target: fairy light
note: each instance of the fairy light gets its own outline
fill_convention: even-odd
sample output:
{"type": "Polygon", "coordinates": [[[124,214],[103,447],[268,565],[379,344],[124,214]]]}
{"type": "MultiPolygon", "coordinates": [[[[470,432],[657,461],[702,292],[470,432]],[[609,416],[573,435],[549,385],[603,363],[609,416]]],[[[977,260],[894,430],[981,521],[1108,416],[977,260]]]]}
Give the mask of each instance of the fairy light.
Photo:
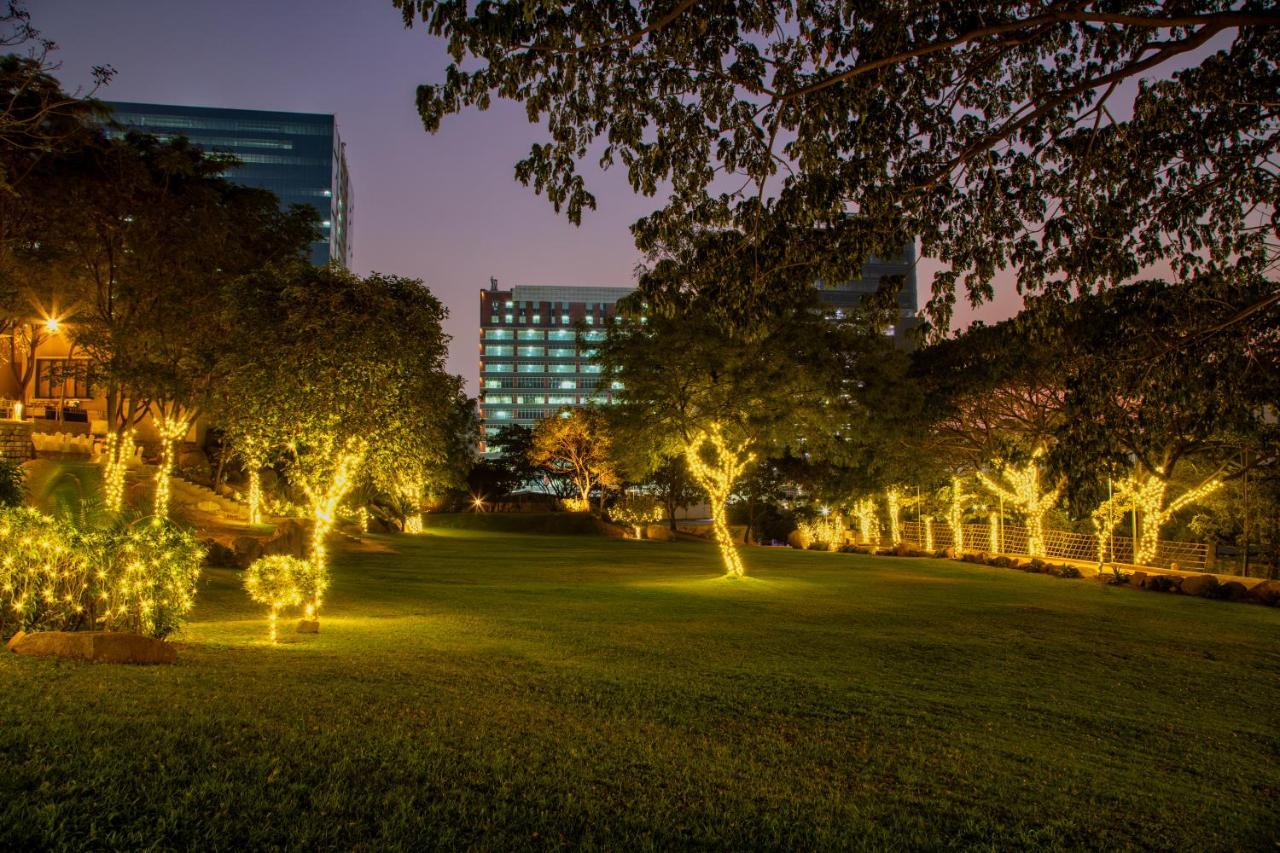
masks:
{"type": "Polygon", "coordinates": [[[611,519],[631,527],[633,531],[635,539],[641,539],[641,530],[643,525],[662,521],[665,515],[664,509],[651,495],[628,495],[608,509],[611,519]]]}
{"type": "Polygon", "coordinates": [[[369,514],[366,507],[362,505],[356,511],[357,522],[361,533],[368,533],[369,529],[369,514]]]}
{"type": "Polygon", "coordinates": [[[322,591],[323,577],[313,561],[285,555],[271,555],[255,561],[245,570],[244,585],[247,593],[253,601],[268,606],[269,639],[273,644],[278,640],[278,617],[284,609],[304,605],[307,618],[313,618],[315,613],[313,602],[322,591]]]}
{"type": "Polygon", "coordinates": [[[853,514],[858,523],[859,540],[861,544],[871,544],[873,539],[872,533],[875,522],[876,509],[874,500],[865,496],[854,503],[853,514]]]}
{"type": "Polygon", "coordinates": [[[948,524],[952,533],[954,553],[957,557],[964,553],[963,528],[964,501],[969,497],[963,492],[963,480],[958,476],[953,476],[951,482],[951,499],[948,518],[948,524]]]}
{"type": "Polygon", "coordinates": [[[1045,451],[1041,448],[1037,450],[1026,464],[1020,467],[1010,467],[997,460],[995,466],[1004,482],[996,481],[980,470],[978,476],[984,487],[1013,504],[1025,515],[1028,532],[1028,554],[1033,557],[1045,557],[1043,523],[1044,515],[1057,502],[1060,491],[1058,487],[1046,492],[1041,492],[1038,461],[1045,451]]]}
{"type": "Polygon", "coordinates": [[[104,494],[109,511],[118,512],[124,507],[125,477],[127,466],[127,455],[133,447],[134,430],[130,427],[121,434],[113,430],[108,433],[103,450],[103,466],[104,494]]]}
{"type": "Polygon", "coordinates": [[[248,460],[248,524],[253,525],[260,525],[262,521],[262,501],[261,480],[259,466],[256,460],[248,460]]]}
{"type": "Polygon", "coordinates": [[[367,450],[367,442],[361,437],[350,437],[339,451],[333,449],[332,437],[319,441],[313,453],[326,455],[332,462],[326,485],[321,489],[310,476],[300,472],[299,480],[310,504],[313,526],[310,547],[310,561],[313,566],[315,579],[306,608],[307,619],[315,619],[323,600],[323,594],[327,586],[327,572],[328,562],[327,539],[336,522],[339,505],[355,484],[355,478],[367,450]]]}
{"type": "Polygon", "coordinates": [[[838,514],[830,514],[828,509],[828,513],[814,519],[798,522],[797,529],[808,541],[827,547],[837,547],[843,543],[845,527],[843,520],[838,514]]]}
{"type": "Polygon", "coordinates": [[[1223,481],[1218,478],[1212,478],[1187,491],[1166,505],[1166,499],[1169,483],[1162,470],[1158,469],[1153,473],[1143,472],[1127,476],[1116,483],[1113,496],[1097,508],[1093,514],[1100,563],[1105,552],[1105,541],[1117,524],[1116,513],[1135,512],[1138,520],[1138,537],[1133,550],[1134,565],[1150,565],[1155,559],[1158,547],[1160,531],[1173,515],[1183,508],[1208,496],[1222,487],[1223,481]]]}
{"type": "Polygon", "coordinates": [[[886,490],[886,497],[887,511],[890,530],[890,539],[891,545],[896,546],[901,543],[900,520],[900,496],[896,487],[891,487],[886,490]]]}
{"type": "Polygon", "coordinates": [[[735,483],[745,468],[755,460],[755,454],[748,451],[749,441],[745,439],[732,444],[724,438],[724,425],[714,420],[708,427],[695,432],[684,448],[684,456],[692,477],[708,495],[712,514],[713,530],[728,577],[743,577],[746,570],[733,543],[727,520],[727,504],[735,483]],[[703,452],[709,446],[715,463],[708,464],[703,458],[703,452]]]}
{"type": "Polygon", "coordinates": [[[401,495],[408,508],[404,525],[404,532],[408,534],[421,534],[424,529],[423,520],[420,509],[420,502],[423,490],[423,485],[421,481],[414,481],[400,486],[401,495]]]}
{"type": "Polygon", "coordinates": [[[930,552],[934,551],[933,524],[933,520],[931,516],[925,516],[923,519],[924,533],[924,550],[930,552]]]}
{"type": "Polygon", "coordinates": [[[190,425],[190,420],[162,414],[156,421],[157,430],[161,439],[162,451],[161,463],[156,475],[156,482],[153,515],[157,523],[168,516],[171,493],[170,478],[174,467],[176,442],[186,434],[190,425]]]}
{"type": "Polygon", "coordinates": [[[1001,551],[999,544],[999,534],[998,515],[994,512],[990,512],[988,518],[988,524],[989,552],[995,554],[1001,551]]]}

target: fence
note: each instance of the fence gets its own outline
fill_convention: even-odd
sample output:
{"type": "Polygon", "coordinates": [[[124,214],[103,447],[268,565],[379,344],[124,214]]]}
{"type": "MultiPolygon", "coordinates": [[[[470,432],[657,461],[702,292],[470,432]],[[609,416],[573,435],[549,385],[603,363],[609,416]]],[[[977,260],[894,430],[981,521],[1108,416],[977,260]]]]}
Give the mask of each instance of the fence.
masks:
{"type": "MultiPolygon", "coordinates": [[[[1025,527],[1010,525],[964,524],[960,527],[965,551],[1029,556],[1029,531],[1025,527]]],[[[1044,531],[1044,557],[1097,563],[1099,559],[1097,538],[1092,535],[1052,529],[1044,531]]],[[[1210,550],[1207,544],[1159,540],[1157,544],[1154,559],[1148,564],[1152,567],[1168,568],[1175,564],[1181,569],[1206,571],[1210,568],[1210,550]]],[[[956,545],[951,526],[944,521],[904,522],[899,525],[903,542],[925,549],[940,550],[956,545]]],[[[1131,537],[1113,536],[1106,540],[1102,562],[1133,565],[1134,543],[1131,537]]]]}

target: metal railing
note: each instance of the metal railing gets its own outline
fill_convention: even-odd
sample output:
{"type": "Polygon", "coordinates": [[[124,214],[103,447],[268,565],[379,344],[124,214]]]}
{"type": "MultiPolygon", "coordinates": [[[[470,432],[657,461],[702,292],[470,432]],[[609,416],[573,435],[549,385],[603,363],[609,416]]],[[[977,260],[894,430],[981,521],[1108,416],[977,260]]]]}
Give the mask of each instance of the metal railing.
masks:
{"type": "MultiPolygon", "coordinates": [[[[1029,530],[1025,527],[1005,524],[992,526],[987,524],[966,524],[962,526],[963,550],[1021,556],[1029,556],[1029,530]]],[[[1099,562],[1098,540],[1092,535],[1047,528],[1044,532],[1044,559],[1065,559],[1093,563],[1099,562]]],[[[1180,569],[1205,571],[1210,569],[1210,547],[1204,543],[1158,540],[1154,559],[1145,565],[1156,568],[1169,568],[1176,565],[1180,569]]],[[[955,538],[949,523],[937,520],[930,522],[902,522],[899,529],[902,540],[909,545],[920,548],[939,550],[955,546],[955,538]]],[[[1105,542],[1101,561],[1110,564],[1133,565],[1134,543],[1132,537],[1112,536],[1105,542]]]]}

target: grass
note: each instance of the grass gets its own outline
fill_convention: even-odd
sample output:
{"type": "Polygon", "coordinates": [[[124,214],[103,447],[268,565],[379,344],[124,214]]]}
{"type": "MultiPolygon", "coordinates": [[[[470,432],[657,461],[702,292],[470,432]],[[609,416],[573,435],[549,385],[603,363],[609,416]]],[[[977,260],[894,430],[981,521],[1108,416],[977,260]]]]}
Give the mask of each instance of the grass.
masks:
{"type": "Polygon", "coordinates": [[[211,570],[175,667],[109,667],[0,655],[0,848],[181,848],[608,847],[826,848],[1051,847],[1206,849],[1271,848],[1280,833],[1280,611],[1122,589],[945,561],[752,549],[745,582],[723,580],[710,547],[451,528],[418,538],[380,537],[339,555],[320,634],[269,647],[264,614],[246,600],[234,571],[211,570]]]}

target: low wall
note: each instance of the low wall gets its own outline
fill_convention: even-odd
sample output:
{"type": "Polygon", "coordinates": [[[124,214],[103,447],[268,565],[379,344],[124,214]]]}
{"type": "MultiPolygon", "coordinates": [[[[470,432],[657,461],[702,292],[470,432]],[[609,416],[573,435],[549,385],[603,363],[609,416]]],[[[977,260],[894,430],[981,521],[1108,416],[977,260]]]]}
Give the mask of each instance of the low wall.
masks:
{"type": "Polygon", "coordinates": [[[33,458],[34,452],[31,439],[32,427],[29,422],[19,421],[0,421],[0,459],[21,463],[33,458]]]}

